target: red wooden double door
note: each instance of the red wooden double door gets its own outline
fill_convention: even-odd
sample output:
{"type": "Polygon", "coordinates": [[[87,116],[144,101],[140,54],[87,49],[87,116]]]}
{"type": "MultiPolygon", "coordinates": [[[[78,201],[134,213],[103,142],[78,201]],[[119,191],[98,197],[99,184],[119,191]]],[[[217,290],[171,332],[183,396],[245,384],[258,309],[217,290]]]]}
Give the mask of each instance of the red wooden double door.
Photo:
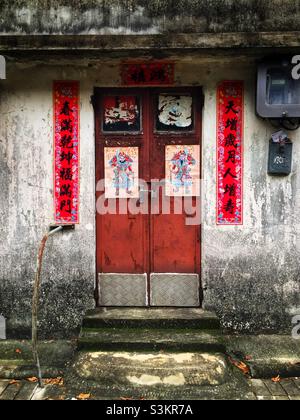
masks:
{"type": "Polygon", "coordinates": [[[200,207],[199,190],[201,167],[201,131],[202,91],[197,88],[154,89],[95,89],[96,150],[97,248],[98,306],[125,306],[140,307],[145,306],[196,307],[201,305],[200,268],[200,219],[200,207]]]}

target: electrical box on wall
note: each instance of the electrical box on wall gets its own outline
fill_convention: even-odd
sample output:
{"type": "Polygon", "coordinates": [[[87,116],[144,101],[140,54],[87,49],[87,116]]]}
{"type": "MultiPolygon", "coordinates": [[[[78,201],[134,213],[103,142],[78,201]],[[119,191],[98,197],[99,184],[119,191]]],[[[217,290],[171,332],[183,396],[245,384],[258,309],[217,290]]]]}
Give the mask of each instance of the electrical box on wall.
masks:
{"type": "Polygon", "coordinates": [[[292,57],[287,58],[280,58],[276,60],[263,60],[258,66],[257,89],[257,114],[261,117],[271,119],[300,118],[300,81],[293,78],[292,74],[293,70],[292,57]]]}
{"type": "Polygon", "coordinates": [[[281,131],[274,134],[271,138],[269,148],[269,154],[268,173],[271,175],[289,175],[292,170],[292,160],[293,144],[288,138],[286,134],[282,131],[281,131]]]}

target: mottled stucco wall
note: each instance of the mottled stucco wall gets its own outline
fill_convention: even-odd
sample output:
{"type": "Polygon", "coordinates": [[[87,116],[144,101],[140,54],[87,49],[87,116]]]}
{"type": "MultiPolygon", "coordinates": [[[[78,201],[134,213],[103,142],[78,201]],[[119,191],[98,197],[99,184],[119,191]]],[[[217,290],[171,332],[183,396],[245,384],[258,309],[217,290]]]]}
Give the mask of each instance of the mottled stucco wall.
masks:
{"type": "MultiPolygon", "coordinates": [[[[206,308],[216,309],[226,326],[244,331],[289,329],[292,314],[300,309],[299,250],[300,245],[299,236],[300,204],[298,163],[300,159],[300,132],[293,133],[294,151],[293,173],[289,177],[275,178],[267,175],[268,142],[273,129],[255,116],[255,62],[248,59],[211,59],[184,57],[176,65],[176,85],[203,85],[205,97],[203,116],[203,202],[202,253],[204,304],[206,308]],[[245,112],[244,227],[216,227],[216,85],[222,79],[240,79],[245,81],[246,91],[245,112]]],[[[56,79],[76,79],[81,81],[81,223],[74,232],[61,234],[50,240],[45,259],[42,295],[41,331],[49,335],[65,336],[80,324],[84,311],[94,306],[93,295],[95,276],[94,120],[90,99],[94,86],[116,86],[120,84],[118,62],[107,63],[94,61],[88,65],[84,61],[71,64],[64,63],[60,66],[31,64],[9,64],[7,81],[0,81],[0,244],[0,310],[8,319],[10,332],[30,326],[30,306],[37,248],[42,235],[53,221],[52,178],[52,81],[56,79]]]]}
{"type": "Polygon", "coordinates": [[[76,2],[72,0],[2,0],[0,4],[0,34],[123,34],[142,33],[147,34],[209,32],[272,32],[297,31],[299,27],[300,15],[300,0],[294,0],[164,0],[82,0],[76,2]]]}
{"type": "Polygon", "coordinates": [[[42,301],[40,318],[41,322],[40,330],[50,337],[57,334],[65,336],[72,334],[79,325],[86,310],[94,306],[93,296],[95,276],[94,179],[94,132],[93,111],[89,101],[92,88],[88,78],[79,71],[69,72],[61,69],[48,69],[44,67],[15,68],[9,68],[7,81],[1,81],[0,88],[0,221],[0,310],[8,319],[8,326],[10,333],[23,334],[31,322],[31,312],[32,286],[39,242],[53,221],[53,183],[52,179],[53,149],[52,80],[65,78],[82,79],[81,94],[81,136],[82,140],[81,159],[81,223],[74,232],[60,234],[49,240],[45,257],[43,273],[42,301]]]}
{"type": "Polygon", "coordinates": [[[204,169],[204,187],[205,195],[203,215],[204,219],[203,246],[203,283],[205,290],[205,307],[216,309],[227,327],[244,331],[279,330],[291,331],[291,318],[300,312],[300,263],[299,259],[300,241],[300,176],[299,172],[300,150],[300,130],[289,134],[294,143],[293,168],[291,175],[287,177],[268,176],[267,172],[268,150],[268,142],[275,129],[268,123],[261,120],[255,116],[255,67],[250,64],[243,66],[234,64],[231,69],[221,66],[216,66],[216,78],[245,80],[246,91],[245,96],[244,183],[244,227],[216,227],[215,222],[216,213],[215,174],[215,111],[216,101],[214,76],[205,85],[206,99],[204,113],[203,155],[204,169]]]}

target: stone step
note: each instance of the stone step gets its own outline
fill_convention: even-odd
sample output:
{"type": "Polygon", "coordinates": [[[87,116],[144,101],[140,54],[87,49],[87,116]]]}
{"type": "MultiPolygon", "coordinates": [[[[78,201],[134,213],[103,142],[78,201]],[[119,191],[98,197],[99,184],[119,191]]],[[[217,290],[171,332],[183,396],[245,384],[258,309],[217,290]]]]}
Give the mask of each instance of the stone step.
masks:
{"type": "Polygon", "coordinates": [[[182,353],[147,353],[125,352],[79,352],[72,366],[72,370],[75,375],[84,381],[88,381],[99,384],[103,387],[123,386],[132,388],[141,387],[174,387],[174,388],[194,386],[215,386],[223,384],[227,381],[230,370],[227,365],[225,356],[220,354],[210,354],[190,352],[182,353]]]}
{"type": "Polygon", "coordinates": [[[78,349],[86,351],[107,351],[111,350],[118,351],[156,351],[183,352],[187,351],[204,352],[215,352],[226,353],[226,347],[222,340],[222,336],[219,331],[174,330],[142,329],[137,330],[124,328],[125,329],[114,329],[83,329],[78,341],[78,349]]]}
{"type": "MultiPolygon", "coordinates": [[[[50,364],[54,364],[58,366],[64,366],[72,357],[76,349],[76,341],[58,340],[56,341],[38,341],[38,350],[42,365],[43,364],[51,362],[50,364]]],[[[0,359],[7,360],[24,360],[33,361],[32,344],[31,340],[0,340],[0,359]]]]}
{"type": "MultiPolygon", "coordinates": [[[[37,370],[33,359],[32,348],[32,344],[30,340],[0,340],[0,379],[22,379],[35,376],[37,375],[37,370]]],[[[73,357],[76,349],[76,342],[59,340],[60,341],[43,341],[38,343],[38,349],[43,375],[46,378],[51,378],[62,375],[66,366],[73,357]]]]}
{"type": "Polygon", "coordinates": [[[204,330],[214,330],[220,328],[220,321],[214,313],[205,311],[201,309],[173,308],[112,308],[100,308],[89,312],[84,319],[83,324],[83,328],[121,328],[125,327],[130,328],[156,328],[160,329],[167,328],[184,328],[204,330]]]}
{"type": "MultiPolygon", "coordinates": [[[[27,360],[14,360],[11,359],[7,360],[0,360],[0,380],[4,379],[15,380],[20,380],[38,376],[37,375],[37,368],[34,363],[27,360]]],[[[44,365],[44,363],[41,367],[42,373],[43,378],[54,378],[59,376],[63,376],[65,370],[56,366],[52,366],[48,364],[44,365]]]]}

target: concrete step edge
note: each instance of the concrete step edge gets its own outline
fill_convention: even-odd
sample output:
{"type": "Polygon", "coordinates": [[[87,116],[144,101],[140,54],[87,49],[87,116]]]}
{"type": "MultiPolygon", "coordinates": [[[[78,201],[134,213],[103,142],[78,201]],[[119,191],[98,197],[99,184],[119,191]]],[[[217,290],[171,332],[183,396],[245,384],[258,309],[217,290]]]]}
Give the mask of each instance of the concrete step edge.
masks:
{"type": "Polygon", "coordinates": [[[111,350],[124,350],[135,351],[152,350],[156,351],[163,350],[178,351],[182,350],[218,352],[226,353],[226,346],[222,340],[222,336],[217,331],[197,332],[184,330],[180,331],[176,330],[173,336],[171,330],[143,330],[139,331],[121,330],[95,330],[83,329],[78,341],[78,350],[102,350],[106,351],[111,350]]]}
{"type": "Polygon", "coordinates": [[[83,328],[120,328],[122,327],[138,329],[139,328],[155,328],[153,329],[167,328],[172,329],[185,328],[206,330],[213,329],[220,329],[220,323],[218,319],[192,320],[171,320],[146,319],[142,320],[126,319],[96,319],[93,317],[85,317],[83,321],[83,328]]]}
{"type": "MultiPolygon", "coordinates": [[[[5,380],[22,380],[38,376],[37,375],[37,367],[24,360],[22,364],[19,360],[15,361],[11,360],[5,361],[0,360],[0,379],[5,380]]],[[[54,378],[59,377],[64,375],[65,370],[62,368],[51,366],[41,366],[42,374],[43,378],[54,378]]]]}
{"type": "Polygon", "coordinates": [[[196,310],[185,308],[151,308],[145,309],[131,308],[99,308],[89,311],[86,315],[83,321],[83,327],[104,327],[108,328],[115,327],[142,328],[180,328],[181,325],[184,328],[213,329],[220,329],[220,321],[215,313],[202,310],[196,310]]]}

